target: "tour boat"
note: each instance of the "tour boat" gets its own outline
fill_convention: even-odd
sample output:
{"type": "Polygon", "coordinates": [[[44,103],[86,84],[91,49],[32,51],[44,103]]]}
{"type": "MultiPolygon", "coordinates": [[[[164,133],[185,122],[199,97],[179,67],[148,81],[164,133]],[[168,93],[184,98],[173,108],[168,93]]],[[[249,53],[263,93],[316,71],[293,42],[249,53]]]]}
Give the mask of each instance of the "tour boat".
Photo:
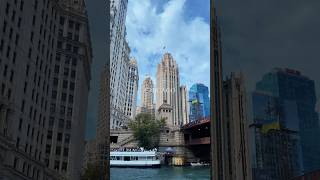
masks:
{"type": "Polygon", "coordinates": [[[159,156],[158,156],[156,151],[111,151],[110,154],[110,166],[113,167],[160,167],[160,161],[159,156]]]}
{"type": "Polygon", "coordinates": [[[193,166],[210,166],[210,164],[208,163],[202,163],[198,162],[194,163],[196,162],[191,162],[190,165],[193,166]]]}

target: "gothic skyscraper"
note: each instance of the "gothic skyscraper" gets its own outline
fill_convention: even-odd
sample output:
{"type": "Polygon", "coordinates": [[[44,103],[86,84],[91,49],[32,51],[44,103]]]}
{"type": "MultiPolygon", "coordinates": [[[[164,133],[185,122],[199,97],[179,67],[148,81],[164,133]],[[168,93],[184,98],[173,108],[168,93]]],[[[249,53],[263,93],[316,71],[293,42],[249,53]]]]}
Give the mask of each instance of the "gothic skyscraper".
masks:
{"type": "Polygon", "coordinates": [[[182,120],[180,108],[180,86],[179,73],[178,66],[176,62],[170,53],[165,53],[162,60],[158,65],[157,69],[157,73],[156,104],[156,110],[158,110],[161,105],[164,104],[168,104],[173,108],[172,113],[172,118],[171,118],[173,122],[169,122],[174,126],[178,126],[183,124],[182,120]]]}

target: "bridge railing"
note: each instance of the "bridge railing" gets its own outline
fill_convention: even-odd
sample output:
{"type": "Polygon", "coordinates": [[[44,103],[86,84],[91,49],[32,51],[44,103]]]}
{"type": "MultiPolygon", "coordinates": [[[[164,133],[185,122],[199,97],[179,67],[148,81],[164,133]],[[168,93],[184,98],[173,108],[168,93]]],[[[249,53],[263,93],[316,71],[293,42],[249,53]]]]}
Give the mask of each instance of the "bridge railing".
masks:
{"type": "Polygon", "coordinates": [[[210,141],[210,137],[205,137],[201,138],[194,139],[188,140],[185,141],[186,145],[199,145],[208,144],[212,143],[210,141]]]}

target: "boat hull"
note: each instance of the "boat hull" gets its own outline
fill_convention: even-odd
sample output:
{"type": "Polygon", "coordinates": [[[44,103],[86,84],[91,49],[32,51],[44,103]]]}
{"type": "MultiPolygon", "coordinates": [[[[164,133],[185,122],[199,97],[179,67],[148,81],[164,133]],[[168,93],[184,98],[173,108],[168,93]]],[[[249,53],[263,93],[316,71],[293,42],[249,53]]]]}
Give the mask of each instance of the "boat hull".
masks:
{"type": "Polygon", "coordinates": [[[132,167],[136,168],[141,167],[146,168],[144,167],[157,168],[161,166],[161,165],[160,161],[148,161],[150,162],[146,161],[130,161],[132,162],[128,161],[115,161],[111,160],[110,163],[110,167],[132,167]]]}

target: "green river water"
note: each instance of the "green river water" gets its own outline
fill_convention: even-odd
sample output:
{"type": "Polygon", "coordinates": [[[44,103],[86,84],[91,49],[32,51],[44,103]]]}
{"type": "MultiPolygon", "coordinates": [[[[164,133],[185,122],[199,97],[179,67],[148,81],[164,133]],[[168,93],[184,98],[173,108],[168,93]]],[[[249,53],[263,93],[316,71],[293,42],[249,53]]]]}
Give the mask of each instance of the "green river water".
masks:
{"type": "Polygon", "coordinates": [[[167,166],[163,166],[160,168],[111,168],[111,180],[209,180],[210,178],[210,173],[209,168],[211,167],[177,167],[167,166]]]}

